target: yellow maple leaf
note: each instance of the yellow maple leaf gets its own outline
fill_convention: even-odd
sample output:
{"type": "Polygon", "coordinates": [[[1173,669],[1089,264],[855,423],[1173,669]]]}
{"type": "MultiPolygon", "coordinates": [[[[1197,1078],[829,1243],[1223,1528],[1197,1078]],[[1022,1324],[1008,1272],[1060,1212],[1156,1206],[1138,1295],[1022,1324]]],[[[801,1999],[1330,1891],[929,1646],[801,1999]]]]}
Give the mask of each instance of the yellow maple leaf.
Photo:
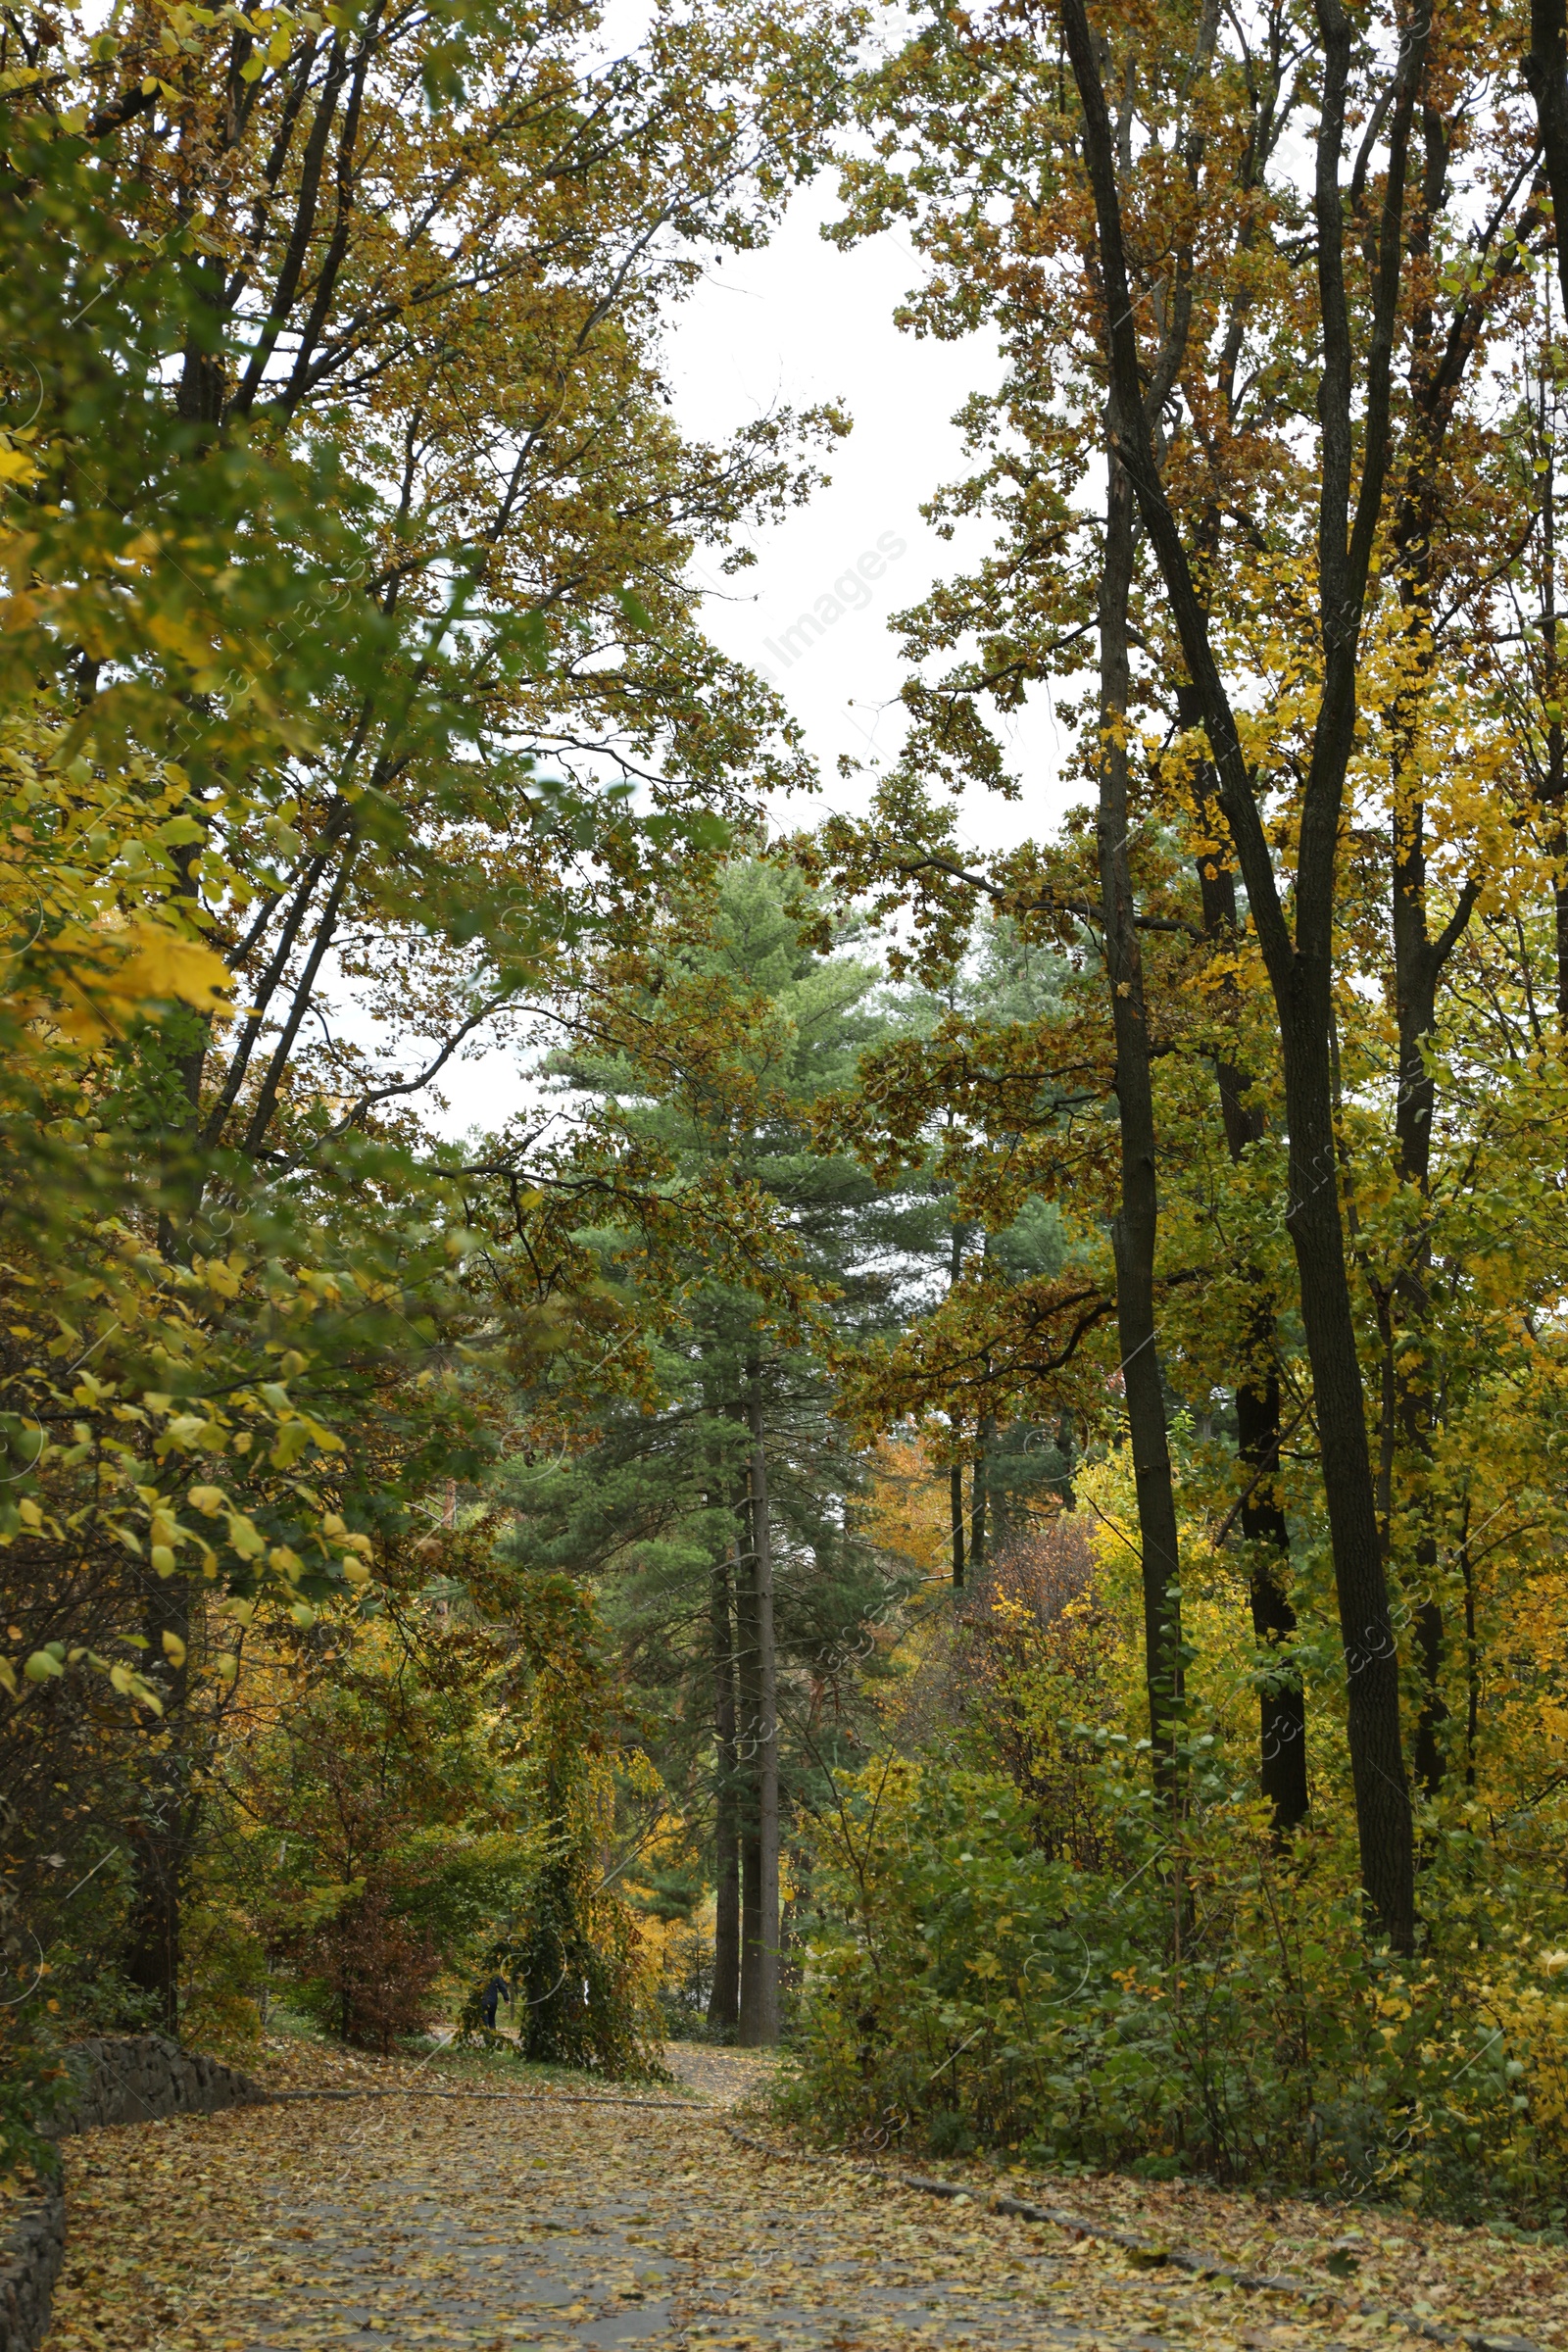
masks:
{"type": "Polygon", "coordinates": [[[96,1044],[122,1028],[129,1019],[172,1001],[207,1013],[220,1008],[231,979],[226,967],[213,949],[154,924],[130,924],[109,936],[99,930],[53,942],[55,959],[66,964],[70,991],[62,1002],[34,1007],[37,1014],[77,1043],[96,1044]]]}

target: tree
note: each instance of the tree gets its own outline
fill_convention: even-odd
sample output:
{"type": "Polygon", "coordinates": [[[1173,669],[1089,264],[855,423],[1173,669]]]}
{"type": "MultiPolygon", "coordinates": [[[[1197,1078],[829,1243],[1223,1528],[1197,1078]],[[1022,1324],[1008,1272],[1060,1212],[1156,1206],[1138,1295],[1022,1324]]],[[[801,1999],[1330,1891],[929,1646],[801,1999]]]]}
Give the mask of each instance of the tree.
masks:
{"type": "MultiPolygon", "coordinates": [[[[1301,804],[1291,915],[1286,912],[1253,779],[1213,650],[1208,614],[1158,468],[1133,314],[1116,150],[1096,45],[1082,0],[1063,0],[1063,26],[1083,113],[1084,157],[1094,193],[1114,453],[1132,476],[1215,760],[1218,801],[1233,842],[1278,1011],[1290,1136],[1291,1203],[1287,1216],[1299,1266],[1347,1660],[1350,1740],[1365,1886],[1382,1928],[1401,1949],[1414,1939],[1413,1836],[1399,1723],[1397,1663],[1371,1468],[1337,1175],[1332,1030],[1333,935],[1341,816],[1353,743],[1367,580],[1391,484],[1395,443],[1390,392],[1396,314],[1411,252],[1404,195],[1411,134],[1426,68],[1430,19],[1402,27],[1387,100],[1387,161],[1380,217],[1372,234],[1368,315],[1353,313],[1346,282],[1347,110],[1352,56],[1351,24],[1333,0],[1316,10],[1322,71],[1313,199],[1320,334],[1317,596],[1323,665],[1322,694],[1301,804]],[[1357,359],[1363,371],[1358,480],[1352,416],[1357,359]]],[[[1175,382],[1189,335],[1191,241],[1176,262],[1183,278],[1165,326],[1153,383],[1175,382]]]]}
{"type": "MultiPolygon", "coordinates": [[[[991,1288],[1055,1277],[1067,1249],[1057,1204],[1033,1197],[1007,1224],[986,1214],[994,1205],[984,1180],[974,1185],[973,1133],[960,1093],[928,1087],[924,1162],[919,1161],[907,1095],[926,1051],[954,1033],[969,1037],[1001,1026],[1062,1018],[1066,969],[1054,953],[1033,949],[1018,925],[1003,918],[982,924],[939,988],[903,985],[888,1006],[888,1039],[862,1055],[856,1088],[829,1098],[816,1113],[815,1132],[821,1145],[849,1144],[882,1182],[896,1182],[905,1192],[903,1244],[930,1268],[919,1297],[906,1301],[906,1330],[919,1332],[919,1307],[961,1313],[965,1283],[976,1276],[991,1288]]],[[[948,1424],[924,1429],[922,1444],[948,1453],[950,1553],[955,1590],[982,1573],[988,1557],[1045,1494],[1055,1494],[1072,1455],[1071,1426],[1058,1421],[1050,1441],[1035,1420],[999,1417],[982,1368],[972,1395],[955,1387],[943,1401],[948,1424]]],[[[836,1370],[853,1410],[880,1352],[848,1350],[836,1370]]],[[[873,1403],[864,1419],[865,1430],[881,1429],[881,1405],[873,1403]]]]}
{"type": "Polygon", "coordinates": [[[322,1621],[305,1638],[249,1661],[244,1688],[224,1726],[212,1764],[213,1815],[202,1839],[201,1876],[234,1891],[269,1970],[292,1980],[293,1999],[349,2041],[383,2049],[429,2024],[438,1977],[466,1969],[498,1917],[517,1909],[539,1870],[539,1836],[514,1759],[502,1752],[493,1728],[508,1644],[498,1631],[415,1590],[394,1593],[376,1614],[322,1621]]]}
{"type": "Polygon", "coordinates": [[[851,952],[820,958],[802,944],[784,877],[756,860],[726,866],[710,903],[683,894],[636,962],[618,963],[561,1012],[569,1037],[553,1064],[564,1083],[614,1107],[628,1134],[658,1138],[681,1167],[709,1167],[766,1203],[759,1249],[789,1247],[811,1311],[786,1319],[751,1278],[688,1257],[683,1305],[658,1337],[656,1408],[617,1405],[600,1416],[586,1451],[569,1430],[553,1468],[514,1457],[499,1488],[517,1515],[519,1557],[595,1571],[650,1714],[678,1687],[684,1698],[660,1746],[665,1782],[681,1789],[703,1766],[720,1913],[711,2016],[754,2042],[776,2036],[779,1936],[774,1825],[812,1781],[821,1752],[855,1736],[854,1709],[841,1730],[822,1718],[853,1690],[852,1658],[889,1585],[851,1525],[861,1468],[833,1417],[828,1343],[863,1337],[889,1314],[899,1284],[893,1252],[909,1222],[903,1201],[882,1202],[854,1165],[810,1150],[810,1110],[882,1024],[870,998],[878,972],[851,952]]]}
{"type": "MultiPolygon", "coordinates": [[[[984,311],[1002,329],[1010,367],[1000,392],[973,398],[962,417],[984,470],[941,496],[943,514],[987,510],[1000,524],[1001,548],[972,578],[947,583],[903,622],[912,655],[963,650],[937,684],[915,674],[905,691],[916,724],[870,829],[828,828],[830,854],[858,878],[904,877],[938,944],[953,941],[958,906],[982,892],[1035,933],[1081,953],[1086,928],[1104,979],[1124,1152],[1120,1200],[1112,1224],[1119,1268],[1115,1292],[1135,1446],[1146,1465],[1144,1522],[1152,1732],[1166,1755],[1181,1660],[1169,1455],[1153,1290],[1157,1218],[1152,1061],[1193,1026],[1192,1004],[1152,1040],[1142,941],[1183,935],[1193,921],[1173,888],[1167,845],[1147,840],[1148,797],[1133,784],[1132,713],[1171,700],[1155,662],[1134,681],[1130,646],[1148,649],[1149,611],[1138,585],[1131,489],[1102,451],[1102,369],[1092,306],[1075,280],[1081,209],[1070,178],[1041,177],[1041,112],[1052,118],[1052,72],[1006,24],[988,24],[981,39],[935,11],[893,70],[866,77],[861,114],[877,137],[876,161],[849,166],[850,236],[896,215],[913,215],[933,270],[913,313],[925,332],[953,334],[984,311]],[[1013,709],[1031,682],[1071,673],[1092,631],[1102,646],[1098,738],[1079,755],[1101,804],[1096,863],[1034,848],[981,869],[957,856],[924,789],[927,778],[978,781],[1011,792],[980,705],[1013,709]],[[1106,520],[1098,530],[1074,495],[1077,479],[1098,459],[1106,466],[1106,520]],[[976,251],[956,306],[948,263],[960,242],[976,251]],[[912,174],[898,161],[911,144],[922,160],[912,174]],[[1004,191],[1014,209],[1007,222],[997,208],[1004,191]]],[[[1255,1380],[1243,1383],[1259,1646],[1290,1632],[1280,1514],[1255,1494],[1277,1427],[1267,1347],[1255,1380]],[[1274,1538],[1274,1565],[1260,1556],[1264,1534],[1274,1538]]],[[[1263,1771],[1284,1824],[1305,1812],[1298,1681],[1273,1661],[1261,1681],[1263,1771]]],[[[1233,946],[1223,920],[1224,882],[1200,841],[1196,863],[1216,957],[1233,946]]],[[[1257,1112],[1240,1109],[1247,1083],[1221,1053],[1216,1073],[1233,1100],[1238,1152],[1257,1112]]],[[[1254,109],[1250,157],[1259,170],[1282,125],[1254,109]]],[[[1174,102],[1156,68],[1146,83],[1152,117],[1174,102]]],[[[1166,956],[1165,978],[1190,991],[1195,977],[1166,956]]],[[[1263,1298],[1254,1321],[1266,1342],[1273,1311],[1263,1298]]]]}

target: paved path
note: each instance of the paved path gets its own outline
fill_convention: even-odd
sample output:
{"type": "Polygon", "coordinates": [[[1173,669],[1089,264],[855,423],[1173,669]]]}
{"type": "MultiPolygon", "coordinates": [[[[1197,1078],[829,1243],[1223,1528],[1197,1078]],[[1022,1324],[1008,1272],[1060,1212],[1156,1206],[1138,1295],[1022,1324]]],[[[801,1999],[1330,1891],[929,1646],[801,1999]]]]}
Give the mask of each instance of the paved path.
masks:
{"type": "Polygon", "coordinates": [[[337,2352],[341,2346],[462,2347],[465,2352],[582,2352],[591,2347],[747,2347],[856,2352],[1074,2346],[1081,2352],[1266,2346],[1315,2351],[1390,2337],[1357,2322],[1301,2320],[1294,2307],[1140,2272],[1102,2248],[1074,2246],[1058,2231],[887,2188],[845,2167],[774,2162],[735,2144],[711,2091],[703,2109],[426,2098],[283,2106],[94,2133],[69,2145],[72,2239],[49,2352],[337,2352]]]}

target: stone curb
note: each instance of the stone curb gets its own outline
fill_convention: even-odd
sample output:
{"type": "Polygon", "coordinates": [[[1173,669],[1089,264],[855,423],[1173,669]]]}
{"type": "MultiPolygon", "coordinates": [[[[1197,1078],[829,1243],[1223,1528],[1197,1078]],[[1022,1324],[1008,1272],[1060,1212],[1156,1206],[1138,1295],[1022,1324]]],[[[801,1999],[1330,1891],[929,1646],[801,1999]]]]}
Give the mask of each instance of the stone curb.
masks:
{"type": "MultiPolygon", "coordinates": [[[[235,2106],[267,2103],[269,2094],[247,2077],[212,2058],[186,2052],[165,2035],[151,2034],[125,2037],[94,2037],[73,2046],[66,2054],[75,2083],[41,2128],[52,2140],[98,2127],[160,2120],[186,2113],[211,2113],[235,2106]]],[[[0,2238],[0,2352],[35,2352],[49,2326],[52,2293],[65,2256],[66,2207],[62,2187],[55,2181],[23,2204],[0,2238]]]]}
{"type": "Polygon", "coordinates": [[[23,2205],[0,2240],[0,2352],[33,2352],[49,2327],[52,2292],[64,2258],[66,2212],[63,2190],[54,2182],[23,2205]]]}
{"type": "MultiPolygon", "coordinates": [[[[1265,2291],[1331,2306],[1349,2315],[1372,2317],[1436,2344],[1466,2347],[1466,2352],[1542,2352],[1531,2339],[1486,2331],[1458,2331],[1413,2314],[1391,2309],[1296,2276],[1252,2273],[1193,2251],[1166,2247],[1055,2208],[933,2178],[896,2174],[871,2164],[841,2158],[869,2177],[913,2191],[950,2200],[963,2199],[990,2213],[1051,2224],[1077,2238],[1111,2244],[1143,2260],[1149,2268],[1170,2266],[1198,2278],[1251,2291],[1265,2291]]],[[[775,2161],[827,2163],[833,2160],[769,2145],[727,2124],[724,2129],[736,2141],[775,2161]]]]}

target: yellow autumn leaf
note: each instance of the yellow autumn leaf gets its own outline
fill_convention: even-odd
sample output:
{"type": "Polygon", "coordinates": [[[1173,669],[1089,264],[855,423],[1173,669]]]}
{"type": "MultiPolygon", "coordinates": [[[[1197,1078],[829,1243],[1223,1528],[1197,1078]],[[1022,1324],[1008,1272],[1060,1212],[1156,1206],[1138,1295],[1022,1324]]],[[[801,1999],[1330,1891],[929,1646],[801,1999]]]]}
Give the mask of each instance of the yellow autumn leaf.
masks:
{"type": "Polygon", "coordinates": [[[176,999],[204,1010],[215,1009],[230,983],[230,976],[220,957],[210,947],[150,926],[132,934],[136,943],[116,973],[116,994],[129,1001],[176,999]]]}
{"type": "Polygon", "coordinates": [[[94,1045],[117,1033],[132,1018],[171,1002],[184,1003],[205,1013],[219,1009],[231,980],[226,967],[213,949],[164,928],[146,924],[128,924],[120,930],[85,929],[55,939],[51,954],[66,982],[61,998],[31,1004],[32,1015],[77,1043],[94,1045]]]}

